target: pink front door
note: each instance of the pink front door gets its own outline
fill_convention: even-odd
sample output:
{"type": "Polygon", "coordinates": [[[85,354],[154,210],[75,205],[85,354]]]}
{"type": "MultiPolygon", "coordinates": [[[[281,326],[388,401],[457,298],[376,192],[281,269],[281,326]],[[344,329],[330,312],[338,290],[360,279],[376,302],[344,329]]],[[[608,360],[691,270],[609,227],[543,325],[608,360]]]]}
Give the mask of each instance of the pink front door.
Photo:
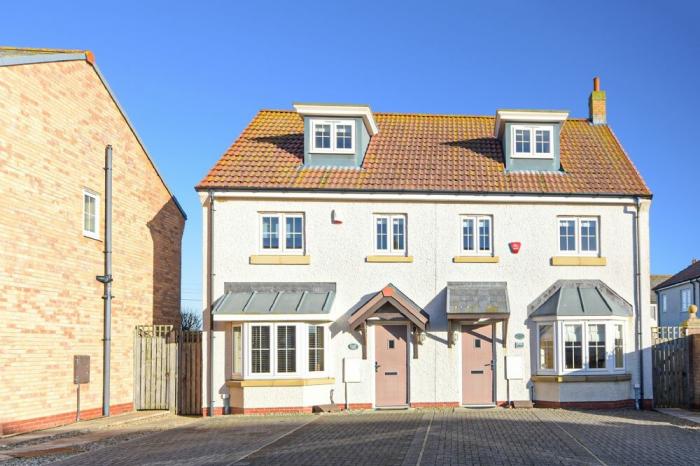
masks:
{"type": "Polygon", "coordinates": [[[490,324],[482,326],[462,326],[462,403],[466,405],[494,404],[493,391],[493,328],[490,324]]]}
{"type": "Polygon", "coordinates": [[[407,402],[407,374],[408,370],[407,361],[407,325],[375,325],[375,381],[376,399],[375,403],[377,407],[405,406],[407,402]]]}

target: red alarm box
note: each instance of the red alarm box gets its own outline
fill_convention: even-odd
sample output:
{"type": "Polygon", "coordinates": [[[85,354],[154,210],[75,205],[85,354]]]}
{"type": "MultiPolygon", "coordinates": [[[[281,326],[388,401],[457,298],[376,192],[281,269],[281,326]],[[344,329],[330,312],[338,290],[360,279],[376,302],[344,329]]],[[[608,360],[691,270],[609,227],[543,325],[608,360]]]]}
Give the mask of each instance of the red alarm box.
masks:
{"type": "Polygon", "coordinates": [[[521,242],[511,242],[510,244],[509,242],[510,249],[513,254],[518,254],[519,251],[521,247],[521,242]]]}

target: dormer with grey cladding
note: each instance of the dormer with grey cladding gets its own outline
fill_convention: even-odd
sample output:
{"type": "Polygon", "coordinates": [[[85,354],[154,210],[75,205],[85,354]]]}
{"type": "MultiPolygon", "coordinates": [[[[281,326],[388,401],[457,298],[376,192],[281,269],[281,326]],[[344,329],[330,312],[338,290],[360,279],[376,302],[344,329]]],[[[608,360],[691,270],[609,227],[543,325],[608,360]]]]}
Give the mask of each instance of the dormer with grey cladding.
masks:
{"type": "Polygon", "coordinates": [[[371,137],[379,132],[370,108],[366,105],[311,104],[295,103],[294,108],[304,119],[304,166],[311,167],[336,167],[357,168],[361,167],[371,137]]]}

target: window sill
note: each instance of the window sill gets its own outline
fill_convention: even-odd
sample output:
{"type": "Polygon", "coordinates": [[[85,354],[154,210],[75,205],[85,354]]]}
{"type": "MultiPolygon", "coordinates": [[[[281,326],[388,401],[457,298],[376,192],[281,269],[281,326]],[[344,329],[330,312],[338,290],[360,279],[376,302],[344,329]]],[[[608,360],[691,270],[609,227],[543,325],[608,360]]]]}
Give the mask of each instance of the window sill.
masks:
{"type": "Polygon", "coordinates": [[[251,255],[248,262],[253,265],[310,265],[310,255],[251,255]]]}
{"type": "Polygon", "coordinates": [[[575,256],[555,256],[551,258],[551,266],[604,266],[608,263],[605,257],[597,257],[575,256]]]}
{"type": "Polygon", "coordinates": [[[327,377],[323,378],[293,379],[266,379],[244,380],[227,380],[226,385],[231,388],[264,387],[296,387],[303,386],[326,385],[334,384],[336,380],[332,377],[327,377]]]}
{"type": "Polygon", "coordinates": [[[625,373],[623,374],[606,374],[584,375],[532,375],[532,382],[566,383],[595,382],[619,382],[631,380],[631,374],[625,373]]]}
{"type": "Polygon", "coordinates": [[[454,263],[498,263],[501,259],[497,256],[456,256],[452,258],[454,263]]]}
{"type": "Polygon", "coordinates": [[[413,263],[413,256],[402,256],[380,255],[371,255],[366,257],[366,262],[371,263],[413,263]]]}
{"type": "Polygon", "coordinates": [[[86,232],[83,232],[83,236],[86,238],[101,242],[102,241],[99,235],[86,232]]]}
{"type": "Polygon", "coordinates": [[[546,160],[551,160],[555,157],[551,154],[538,155],[528,154],[517,154],[513,153],[512,155],[511,153],[511,158],[516,159],[525,159],[546,160]]]}

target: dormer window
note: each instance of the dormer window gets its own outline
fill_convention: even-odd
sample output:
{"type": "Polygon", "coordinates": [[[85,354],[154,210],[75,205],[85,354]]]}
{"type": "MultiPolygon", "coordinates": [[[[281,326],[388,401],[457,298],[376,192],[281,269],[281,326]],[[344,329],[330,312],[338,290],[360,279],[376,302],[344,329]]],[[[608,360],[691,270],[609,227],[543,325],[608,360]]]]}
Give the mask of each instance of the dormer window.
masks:
{"type": "Polygon", "coordinates": [[[315,119],[311,120],[312,130],[312,152],[323,153],[354,153],[355,145],[354,141],[355,137],[355,122],[352,120],[323,120],[315,119]]]}
{"type": "Polygon", "coordinates": [[[512,125],[513,143],[512,157],[519,158],[552,158],[552,135],[553,131],[551,126],[512,125]]]}

